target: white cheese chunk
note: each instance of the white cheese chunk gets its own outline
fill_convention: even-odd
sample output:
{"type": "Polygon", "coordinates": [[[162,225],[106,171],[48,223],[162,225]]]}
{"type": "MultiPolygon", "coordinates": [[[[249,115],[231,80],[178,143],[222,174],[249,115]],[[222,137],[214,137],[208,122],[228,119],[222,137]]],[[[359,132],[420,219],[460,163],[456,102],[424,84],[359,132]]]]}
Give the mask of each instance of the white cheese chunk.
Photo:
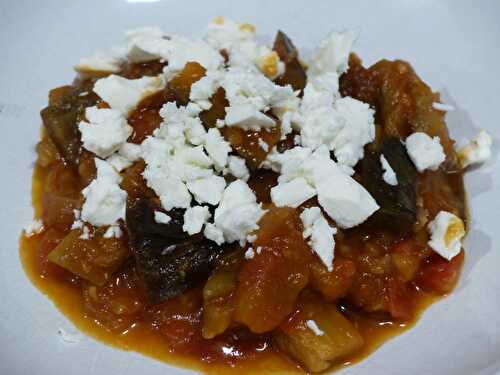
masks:
{"type": "Polygon", "coordinates": [[[380,161],[383,173],[383,180],[388,184],[392,186],[394,186],[398,185],[398,182],[396,174],[383,154],[381,154],[380,157],[380,161]]]}
{"type": "Polygon", "coordinates": [[[252,130],[257,131],[263,128],[273,128],[276,124],[275,120],[261,112],[252,104],[244,104],[234,105],[226,108],[226,113],[225,122],[227,126],[236,126],[246,130],[252,130]]]}
{"type": "Polygon", "coordinates": [[[240,180],[236,180],[228,185],[224,191],[220,202],[214,213],[214,223],[223,233],[225,241],[229,243],[237,241],[242,241],[246,242],[246,236],[258,228],[257,223],[265,212],[256,201],[256,197],[254,193],[244,181],[240,180]]]}
{"type": "Polygon", "coordinates": [[[445,159],[445,155],[439,137],[431,137],[425,133],[421,132],[416,132],[407,137],[405,143],[408,154],[414,164],[419,172],[422,172],[427,169],[434,171],[438,169],[441,164],[445,159]]]}
{"type": "Polygon", "coordinates": [[[245,251],[244,255],[245,259],[253,259],[255,255],[254,249],[251,247],[250,247],[245,251]]]}
{"type": "Polygon", "coordinates": [[[451,105],[437,102],[433,102],[435,103],[432,103],[432,107],[435,109],[444,112],[453,111],[456,109],[451,105]]]}
{"type": "Polygon", "coordinates": [[[88,122],[83,121],[79,123],[79,129],[81,134],[81,138],[84,148],[92,152],[102,158],[106,158],[119,149],[126,141],[133,131],[132,127],[128,125],[126,119],[120,111],[112,109],[99,109],[96,107],[88,107],[85,112],[85,116],[88,122]]]}
{"type": "Polygon", "coordinates": [[[206,223],[205,228],[203,233],[206,238],[215,242],[219,245],[220,245],[225,242],[223,231],[216,226],[215,224],[211,223],[206,223]]]}
{"type": "Polygon", "coordinates": [[[268,143],[265,142],[262,138],[258,138],[258,144],[261,149],[265,152],[269,152],[269,147],[268,143]]]}
{"type": "Polygon", "coordinates": [[[155,211],[154,214],[154,218],[156,223],[161,224],[167,224],[171,221],[171,217],[167,214],[163,212],[159,211],[155,211]]]}
{"type": "Polygon", "coordinates": [[[114,225],[119,220],[125,218],[126,200],[127,195],[125,191],[121,189],[119,185],[121,178],[111,165],[105,161],[95,158],[95,162],[97,170],[97,176],[82,192],[85,199],[81,212],[81,219],[84,221],[96,226],[114,225]]]}
{"type": "Polygon", "coordinates": [[[470,165],[483,163],[488,160],[491,156],[491,147],[493,142],[490,134],[484,130],[481,130],[476,137],[472,139],[467,143],[457,149],[457,153],[461,164],[464,169],[470,165]]]}
{"type": "Polygon", "coordinates": [[[304,226],[304,232],[303,234],[304,238],[310,238],[309,244],[313,250],[324,264],[330,273],[333,269],[333,263],[335,243],[334,236],[337,232],[336,228],[330,226],[318,207],[305,208],[300,216],[304,226]]]}
{"type": "Polygon", "coordinates": [[[79,239],[85,240],[89,240],[92,237],[89,229],[88,226],[82,226],[81,231],[81,235],[80,233],[79,239]]]}
{"type": "Polygon", "coordinates": [[[256,64],[265,76],[272,80],[283,74],[285,70],[285,64],[280,60],[279,56],[276,51],[272,51],[268,48],[260,48],[259,54],[256,58],[256,64]]]}
{"type": "Polygon", "coordinates": [[[312,331],[313,331],[316,336],[323,336],[325,333],[318,327],[317,323],[313,320],[307,320],[306,323],[307,327],[312,331]]]}
{"type": "Polygon", "coordinates": [[[102,99],[109,104],[112,109],[116,109],[126,116],[140,103],[140,101],[164,88],[165,82],[162,75],[154,77],[143,77],[139,79],[128,79],[115,75],[111,75],[97,80],[94,86],[94,92],[102,99]]]}
{"type": "Polygon", "coordinates": [[[129,60],[134,63],[145,62],[155,60],[161,57],[161,51],[168,49],[168,41],[164,37],[164,32],[158,27],[141,27],[125,31],[125,36],[128,50],[127,55],[129,60]]]}
{"type": "Polygon", "coordinates": [[[125,143],[121,145],[118,151],[105,160],[115,168],[118,173],[129,167],[136,161],[140,158],[141,154],[141,149],[140,145],[129,143],[125,143]]]}
{"type": "Polygon", "coordinates": [[[232,155],[228,157],[228,167],[226,171],[228,173],[229,173],[238,179],[243,179],[241,180],[247,181],[249,178],[250,174],[248,169],[246,165],[245,159],[242,158],[237,156],[232,155]]]}
{"type": "Polygon", "coordinates": [[[187,188],[193,195],[195,199],[198,203],[207,203],[213,205],[217,205],[220,201],[224,190],[226,186],[225,179],[220,176],[212,175],[207,177],[206,177],[195,180],[189,181],[186,184],[187,188]]]}
{"type": "Polygon", "coordinates": [[[309,65],[308,74],[313,75],[318,75],[327,72],[337,72],[339,75],[347,71],[348,67],[348,60],[352,47],[358,36],[356,32],[352,31],[344,31],[342,32],[331,32],[325,39],[321,41],[319,46],[313,53],[309,61],[309,65]]]}
{"type": "Polygon", "coordinates": [[[318,196],[318,201],[329,216],[334,219],[338,226],[342,228],[350,228],[359,225],[374,213],[379,207],[377,203],[364,187],[351,177],[343,173],[336,173],[329,176],[324,176],[323,180],[316,185],[318,196]]]}
{"type": "Polygon", "coordinates": [[[103,235],[103,238],[120,238],[122,235],[122,231],[119,225],[110,225],[103,235]]]}
{"type": "Polygon", "coordinates": [[[450,260],[459,254],[462,246],[461,241],[465,234],[465,229],[463,221],[458,217],[450,212],[440,211],[428,226],[428,228],[431,238],[428,243],[430,247],[440,255],[448,260],[450,260]]]}
{"type": "Polygon", "coordinates": [[[316,195],[316,190],[308,184],[305,178],[299,177],[290,181],[279,184],[271,189],[271,201],[278,207],[288,206],[295,208],[316,195]]]}
{"type": "Polygon", "coordinates": [[[228,155],[231,151],[231,147],[227,141],[223,138],[219,130],[215,128],[210,128],[207,133],[204,146],[210,158],[212,159],[217,170],[223,170],[227,164],[228,160],[228,155]]]}
{"type": "Polygon", "coordinates": [[[42,220],[38,219],[34,219],[24,227],[24,232],[25,236],[30,237],[34,235],[40,234],[44,230],[44,226],[42,220]]]}
{"type": "Polygon", "coordinates": [[[91,72],[116,73],[121,70],[122,59],[115,55],[111,53],[97,53],[93,55],[82,59],[73,67],[77,72],[85,74],[91,72]]]}
{"type": "Polygon", "coordinates": [[[203,226],[207,221],[211,217],[207,206],[195,206],[189,208],[185,211],[184,218],[183,230],[189,234],[189,235],[193,235],[200,232],[203,226]]]}

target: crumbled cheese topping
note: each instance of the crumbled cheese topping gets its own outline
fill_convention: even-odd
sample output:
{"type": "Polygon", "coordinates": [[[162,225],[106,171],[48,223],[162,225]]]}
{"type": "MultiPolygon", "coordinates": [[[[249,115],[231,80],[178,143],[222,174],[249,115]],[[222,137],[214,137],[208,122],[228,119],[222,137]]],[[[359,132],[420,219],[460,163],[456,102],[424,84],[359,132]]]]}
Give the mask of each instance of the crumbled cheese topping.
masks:
{"type": "Polygon", "coordinates": [[[88,122],[82,121],[79,125],[83,147],[102,158],[106,158],[119,149],[126,141],[133,131],[132,127],[128,125],[126,119],[120,111],[106,108],[102,109],[95,107],[88,107],[85,112],[85,116],[88,122]]]}
{"type": "Polygon", "coordinates": [[[129,143],[123,143],[117,151],[105,160],[114,167],[117,172],[120,172],[129,167],[136,161],[140,158],[141,154],[141,149],[140,145],[129,143]]]}
{"type": "Polygon", "coordinates": [[[81,212],[81,219],[84,221],[96,226],[114,225],[119,220],[125,218],[126,200],[127,195],[125,191],[120,188],[121,177],[110,164],[105,161],[95,158],[95,162],[97,170],[97,177],[86,187],[81,191],[85,199],[81,212]]]}
{"type": "Polygon", "coordinates": [[[120,71],[123,60],[115,54],[109,53],[97,53],[82,59],[73,67],[77,72],[85,74],[91,72],[116,73],[120,71]]]}
{"type": "Polygon", "coordinates": [[[30,237],[39,234],[44,231],[44,226],[42,220],[38,219],[34,219],[24,227],[24,230],[25,236],[30,237]]]}
{"type": "Polygon", "coordinates": [[[457,153],[461,164],[464,169],[470,165],[482,163],[488,160],[491,156],[491,148],[493,141],[491,136],[486,130],[481,130],[476,137],[472,139],[464,145],[457,149],[457,153]]]}
{"type": "Polygon", "coordinates": [[[313,250],[324,264],[330,273],[333,269],[333,264],[335,243],[334,236],[337,232],[336,228],[331,227],[323,215],[319,207],[313,207],[304,209],[300,216],[304,227],[303,238],[310,238],[309,244],[313,250]]]}
{"type": "Polygon", "coordinates": [[[250,173],[247,166],[246,165],[245,159],[244,159],[240,157],[232,155],[228,157],[228,166],[225,173],[229,173],[236,178],[246,181],[249,179],[250,173]]]}
{"type": "Polygon", "coordinates": [[[465,234],[465,227],[463,221],[458,217],[450,212],[440,211],[429,225],[428,228],[431,238],[428,243],[430,247],[440,255],[448,260],[450,260],[460,253],[461,247],[461,241],[465,234]]]}
{"type": "Polygon", "coordinates": [[[171,221],[171,217],[165,213],[160,211],[155,211],[154,214],[154,218],[156,223],[161,224],[167,224],[171,221]]]}
{"type": "Polygon", "coordinates": [[[271,189],[271,199],[274,204],[279,207],[287,206],[295,208],[316,195],[316,190],[308,184],[308,182],[302,177],[297,177],[290,181],[279,184],[271,189]]]}
{"type": "Polygon", "coordinates": [[[189,208],[185,211],[184,218],[183,230],[189,234],[189,235],[193,235],[201,231],[204,224],[206,224],[211,215],[207,206],[195,206],[189,208]]]}
{"type": "Polygon", "coordinates": [[[111,75],[97,80],[94,86],[94,92],[102,99],[109,104],[112,109],[116,109],[126,116],[145,98],[163,89],[165,85],[165,80],[162,75],[154,77],[143,77],[139,79],[128,79],[115,75],[111,75]]]}
{"type": "Polygon", "coordinates": [[[438,136],[432,138],[424,132],[416,132],[407,137],[405,143],[408,154],[414,164],[419,172],[422,172],[427,169],[434,171],[436,171],[445,159],[445,155],[438,136]]]}
{"type": "Polygon", "coordinates": [[[253,259],[255,255],[254,249],[251,247],[249,247],[245,252],[244,256],[246,260],[250,259],[253,259]]]}
{"type": "Polygon", "coordinates": [[[308,74],[313,75],[318,75],[327,72],[337,72],[339,75],[347,71],[348,67],[348,60],[352,47],[358,36],[357,32],[351,31],[344,31],[342,32],[332,32],[322,41],[321,41],[319,46],[314,52],[309,60],[309,67],[308,74]]]}
{"type": "Polygon", "coordinates": [[[307,320],[306,323],[307,327],[312,331],[313,331],[315,335],[319,336],[323,336],[325,333],[318,327],[317,323],[313,320],[307,320]]]}
{"type": "Polygon", "coordinates": [[[396,174],[383,154],[381,154],[380,157],[380,161],[383,172],[383,180],[388,184],[392,186],[394,186],[398,185],[398,182],[396,174]]]}
{"type": "Polygon", "coordinates": [[[436,102],[432,103],[432,105],[433,108],[439,111],[445,112],[454,111],[455,109],[452,105],[436,102]]]}
{"type": "Polygon", "coordinates": [[[120,238],[122,235],[122,231],[119,225],[110,225],[103,235],[103,238],[120,238]]]}

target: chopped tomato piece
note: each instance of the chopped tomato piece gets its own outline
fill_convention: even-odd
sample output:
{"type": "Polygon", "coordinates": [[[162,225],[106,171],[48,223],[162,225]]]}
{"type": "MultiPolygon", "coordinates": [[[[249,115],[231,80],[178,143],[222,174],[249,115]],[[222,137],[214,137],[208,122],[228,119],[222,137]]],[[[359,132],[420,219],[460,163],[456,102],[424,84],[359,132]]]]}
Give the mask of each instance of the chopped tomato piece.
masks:
{"type": "Polygon", "coordinates": [[[456,284],[464,261],[464,254],[463,250],[450,261],[449,261],[437,255],[433,255],[422,267],[418,277],[418,285],[422,287],[424,290],[441,294],[445,294],[451,292],[456,284]]]}

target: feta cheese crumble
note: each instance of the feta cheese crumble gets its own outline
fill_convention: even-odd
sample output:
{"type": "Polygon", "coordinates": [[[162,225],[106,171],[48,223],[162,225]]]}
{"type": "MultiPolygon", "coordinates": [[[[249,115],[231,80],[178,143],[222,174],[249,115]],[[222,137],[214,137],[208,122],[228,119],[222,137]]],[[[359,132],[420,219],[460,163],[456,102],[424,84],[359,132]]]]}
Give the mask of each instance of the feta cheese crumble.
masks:
{"type": "Polygon", "coordinates": [[[381,154],[380,157],[380,161],[383,172],[383,180],[388,184],[392,186],[394,186],[398,185],[398,182],[396,174],[383,154],[381,154]]]}
{"type": "Polygon", "coordinates": [[[432,105],[433,108],[439,111],[446,112],[450,111],[454,111],[456,109],[451,105],[445,104],[443,103],[436,102],[432,103],[432,105]]]}
{"type": "Polygon", "coordinates": [[[185,212],[184,219],[183,230],[189,234],[189,235],[193,235],[200,232],[204,224],[206,224],[211,215],[209,212],[208,207],[204,206],[196,206],[188,208],[185,212]]]}
{"type": "Polygon", "coordinates": [[[86,187],[81,191],[85,199],[81,212],[81,219],[84,221],[96,226],[114,225],[119,220],[125,218],[126,202],[127,193],[121,189],[119,185],[121,178],[111,165],[105,161],[95,158],[95,162],[97,170],[97,177],[86,187]]]}
{"type": "Polygon", "coordinates": [[[407,137],[405,143],[408,154],[414,164],[419,172],[422,172],[427,169],[434,171],[436,171],[445,159],[445,155],[439,137],[431,137],[425,133],[421,132],[416,132],[407,137]]]}
{"type": "Polygon", "coordinates": [[[154,214],[154,218],[156,223],[161,224],[167,224],[171,221],[171,217],[167,214],[163,212],[159,211],[155,211],[154,214]]]}
{"type": "Polygon", "coordinates": [[[325,333],[318,327],[317,323],[313,320],[307,320],[306,323],[307,327],[312,331],[313,331],[315,335],[319,336],[323,336],[325,333]]]}
{"type": "Polygon", "coordinates": [[[94,92],[102,99],[109,104],[111,108],[119,111],[126,116],[145,98],[163,89],[165,85],[165,81],[162,75],[154,77],[143,77],[139,79],[128,79],[115,75],[111,75],[107,77],[97,80],[94,86],[94,92]]]}
{"type": "Polygon", "coordinates": [[[30,237],[39,234],[44,230],[44,226],[42,220],[38,219],[34,219],[24,227],[24,230],[25,236],[30,237]]]}
{"type": "Polygon", "coordinates": [[[80,130],[83,147],[93,153],[102,158],[106,158],[119,149],[126,141],[133,131],[132,127],[128,125],[126,119],[120,111],[106,108],[100,109],[96,107],[88,107],[85,112],[85,116],[88,122],[83,121],[79,123],[78,129],[80,130]]]}
{"type": "Polygon", "coordinates": [[[310,186],[304,178],[300,177],[278,185],[271,189],[271,198],[274,204],[279,207],[287,206],[295,208],[316,195],[316,190],[310,186]]]}
{"type": "Polygon", "coordinates": [[[255,254],[254,249],[251,247],[249,247],[245,252],[244,256],[246,260],[250,259],[253,259],[255,254]]]}
{"type": "Polygon", "coordinates": [[[458,148],[457,153],[461,164],[464,169],[470,165],[482,163],[488,160],[491,156],[491,147],[493,142],[490,134],[486,130],[481,130],[476,137],[472,139],[464,145],[458,148]]]}
{"type": "Polygon", "coordinates": [[[465,229],[463,221],[458,217],[450,212],[440,211],[428,226],[428,228],[431,238],[428,243],[430,247],[440,255],[448,260],[450,260],[459,254],[462,246],[461,241],[465,234],[465,229]]]}
{"type": "Polygon", "coordinates": [[[116,73],[121,70],[121,65],[123,60],[119,57],[111,53],[106,54],[104,53],[96,53],[88,57],[83,58],[73,67],[76,71],[83,74],[91,72],[116,73]]]}
{"type": "Polygon", "coordinates": [[[238,179],[242,179],[242,180],[246,181],[250,178],[250,173],[246,165],[245,159],[244,159],[240,157],[232,155],[228,157],[228,166],[226,172],[227,173],[229,173],[238,179]]]}
{"type": "Polygon", "coordinates": [[[309,244],[313,250],[324,264],[330,273],[333,269],[333,264],[335,243],[334,236],[337,232],[336,228],[331,227],[323,215],[319,207],[313,207],[304,209],[300,216],[304,227],[303,238],[310,238],[309,244]]]}

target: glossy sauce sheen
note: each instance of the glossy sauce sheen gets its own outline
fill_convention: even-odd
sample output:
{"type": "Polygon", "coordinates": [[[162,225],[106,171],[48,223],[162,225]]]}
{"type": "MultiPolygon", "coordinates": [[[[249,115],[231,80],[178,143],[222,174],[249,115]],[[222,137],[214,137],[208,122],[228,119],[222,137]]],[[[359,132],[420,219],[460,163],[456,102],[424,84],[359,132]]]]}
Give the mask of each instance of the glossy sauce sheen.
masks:
{"type": "MultiPolygon", "coordinates": [[[[21,238],[20,255],[26,272],[34,284],[83,332],[117,348],[139,352],[159,360],[213,374],[228,374],[305,373],[304,369],[277,349],[270,334],[255,334],[244,328],[231,327],[224,333],[209,340],[202,338],[203,285],[175,299],[150,307],[143,288],[138,279],[132,262],[126,262],[106,285],[97,287],[48,262],[47,255],[68,232],[67,226],[61,228],[60,221],[71,220],[64,208],[42,234],[21,238]]],[[[328,280],[316,258],[311,259],[311,276],[307,288],[329,295],[340,310],[357,328],[364,340],[363,349],[332,364],[334,369],[349,365],[362,359],[387,340],[414,325],[421,312],[441,294],[449,293],[456,282],[463,259],[463,252],[448,264],[433,254],[426,245],[427,236],[425,227],[415,229],[415,233],[397,235],[364,225],[336,235],[336,266],[344,279],[331,281],[336,285],[333,289],[323,281],[328,280]]],[[[383,123],[385,135],[403,137],[410,131],[419,131],[411,125],[425,123],[425,132],[440,136],[447,156],[446,169],[419,176],[419,197],[430,218],[442,209],[454,212],[465,219],[465,203],[461,171],[455,171],[452,143],[442,125],[442,114],[430,112],[426,109],[436,99],[426,85],[417,80],[408,64],[382,62],[369,69],[364,69],[356,58],[351,57],[349,73],[341,81],[342,94],[352,96],[369,103],[377,110],[377,123],[383,123]],[[394,107],[390,97],[395,94],[409,96],[394,107]],[[384,82],[383,91],[373,89],[380,86],[380,79],[384,82]],[[412,97],[419,97],[419,101],[412,102],[412,97]]],[[[79,205],[78,192],[93,178],[94,168],[88,153],[81,154],[78,169],[80,183],[74,185],[61,160],[51,160],[50,167],[44,167],[42,146],[33,177],[33,202],[36,217],[43,217],[43,206],[48,204],[43,194],[47,187],[62,190],[71,204],[79,205]]],[[[139,143],[160,124],[158,110],[166,99],[182,101],[186,94],[184,82],[178,82],[178,91],[165,92],[145,100],[129,120],[135,131],[129,141],[139,143]]],[[[269,202],[269,190],[276,182],[276,174],[258,170],[249,183],[261,202],[269,202]]],[[[124,173],[124,187],[133,198],[151,195],[140,179],[126,177],[139,175],[144,165],[139,162],[124,173]]],[[[155,74],[163,66],[153,64],[143,67],[126,67],[124,75],[135,79],[143,74],[155,74]]],[[[213,122],[214,111],[224,107],[224,100],[216,97],[222,104],[205,113],[206,123],[213,122]]],[[[252,153],[252,147],[241,143],[241,153],[249,152],[257,164],[263,156],[252,153]]],[[[265,141],[272,145],[280,138],[274,135],[265,141]]],[[[190,78],[200,69],[191,65],[190,78]]],[[[51,154],[49,145],[45,144],[47,154],[51,154]]],[[[238,135],[225,134],[230,139],[238,135]]],[[[316,202],[305,202],[306,206],[316,202]]]]}

